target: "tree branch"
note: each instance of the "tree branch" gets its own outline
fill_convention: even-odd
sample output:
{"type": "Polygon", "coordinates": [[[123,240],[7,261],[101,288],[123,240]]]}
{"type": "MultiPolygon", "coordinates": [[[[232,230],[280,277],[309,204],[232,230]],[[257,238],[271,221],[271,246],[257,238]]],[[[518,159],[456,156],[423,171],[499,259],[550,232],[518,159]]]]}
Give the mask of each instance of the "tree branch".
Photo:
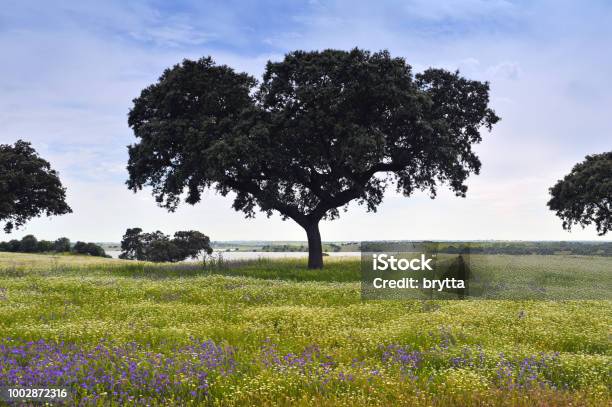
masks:
{"type": "Polygon", "coordinates": [[[242,181],[228,179],[223,182],[235,191],[246,192],[250,194],[258,200],[261,208],[265,210],[265,206],[269,206],[269,207],[292,219],[303,227],[307,222],[306,216],[300,212],[296,206],[282,203],[277,201],[268,201],[260,187],[255,182],[242,180],[242,181]]]}

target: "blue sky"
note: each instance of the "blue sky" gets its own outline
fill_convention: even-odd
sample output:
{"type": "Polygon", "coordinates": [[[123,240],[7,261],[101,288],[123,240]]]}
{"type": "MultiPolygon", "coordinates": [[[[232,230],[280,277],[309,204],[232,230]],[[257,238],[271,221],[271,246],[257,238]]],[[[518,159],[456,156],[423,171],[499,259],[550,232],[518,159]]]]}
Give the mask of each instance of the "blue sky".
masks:
{"type": "Polygon", "coordinates": [[[354,206],[339,220],[322,225],[323,240],[396,239],[598,239],[593,229],[563,232],[558,219],[546,207],[547,189],[587,154],[608,151],[612,148],[612,80],[612,56],[608,50],[612,41],[612,5],[604,1],[573,2],[555,1],[348,1],[221,1],[129,1],[59,1],[55,2],[5,1],[0,9],[0,144],[25,138],[60,171],[74,214],[50,219],[37,219],[10,237],[31,233],[47,239],[65,235],[74,240],[118,241],[127,227],[137,226],[169,232],[197,228],[217,240],[273,239],[304,240],[303,232],[296,224],[262,216],[250,221],[231,209],[231,199],[208,194],[195,208],[186,206],[169,215],[145,192],[134,195],[125,188],[127,145],[135,141],[127,124],[127,111],[142,88],[155,81],[163,69],[184,59],[211,55],[217,61],[259,77],[267,60],[279,60],[288,50],[362,47],[371,50],[389,49],[394,56],[404,56],[417,72],[431,66],[457,69],[470,78],[491,81],[492,105],[502,120],[477,148],[483,163],[481,175],[470,178],[466,200],[444,192],[434,201],[421,194],[408,199],[389,193],[376,214],[367,214],[362,207],[354,206]]]}

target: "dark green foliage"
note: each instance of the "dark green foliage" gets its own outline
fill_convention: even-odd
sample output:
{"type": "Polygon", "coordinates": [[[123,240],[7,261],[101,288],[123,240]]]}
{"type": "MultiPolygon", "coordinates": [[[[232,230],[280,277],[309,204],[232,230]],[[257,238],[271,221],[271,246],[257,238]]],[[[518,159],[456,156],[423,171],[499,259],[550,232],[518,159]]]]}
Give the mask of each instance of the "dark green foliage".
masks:
{"type": "Polygon", "coordinates": [[[85,254],[93,256],[102,257],[108,257],[102,247],[93,243],[88,243],[80,241],[77,241],[72,249],[73,252],[79,254],[85,254]]]}
{"type": "Polygon", "coordinates": [[[175,233],[173,239],[159,231],[148,233],[142,233],[142,229],[138,228],[131,228],[126,231],[123,237],[121,244],[122,253],[118,256],[122,259],[142,260],[156,262],[175,262],[184,260],[188,258],[195,258],[203,251],[211,255],[210,239],[205,235],[197,231],[180,231],[175,233]]]}
{"type": "Polygon", "coordinates": [[[58,252],[69,252],[71,247],[70,244],[70,240],[65,237],[61,237],[63,238],[59,238],[54,242],[53,247],[53,251],[58,252]]]}
{"type": "Polygon", "coordinates": [[[38,241],[33,235],[25,235],[21,241],[14,239],[8,242],[0,242],[0,251],[11,252],[39,253],[50,252],[67,252],[71,251],[69,238],[60,238],[53,242],[46,240],[42,240],[38,241]]]}
{"type": "Polygon", "coordinates": [[[53,251],[54,243],[50,241],[46,240],[39,240],[37,246],[37,252],[41,252],[41,253],[53,251]]]}
{"type": "Polygon", "coordinates": [[[558,182],[549,190],[552,197],[547,204],[563,222],[563,228],[569,231],[573,225],[578,224],[583,227],[594,224],[599,235],[604,235],[612,229],[612,152],[592,155],[587,156],[583,162],[575,165],[571,172],[558,182]]]}
{"type": "Polygon", "coordinates": [[[210,255],[213,251],[210,245],[210,239],[205,235],[197,231],[179,231],[174,234],[174,239],[171,241],[178,247],[178,258],[182,259],[191,258],[195,258],[203,251],[210,255]]]}
{"type": "Polygon", "coordinates": [[[14,239],[8,242],[2,242],[1,245],[3,251],[12,252],[18,252],[21,247],[21,243],[18,239],[14,239]]]}
{"type": "Polygon", "coordinates": [[[210,57],[196,61],[186,60],[165,71],[157,83],[144,89],[129,114],[129,124],[139,141],[129,147],[128,187],[135,191],[150,185],[158,203],[170,210],[175,209],[183,192],[187,192],[185,201],[190,204],[198,203],[205,188],[212,188],[224,196],[231,192],[236,194],[233,207],[252,218],[257,207],[269,216],[276,210],[285,218],[291,218],[306,230],[309,244],[309,265],[314,268],[322,267],[322,249],[318,224],[321,219],[335,219],[353,199],[373,212],[381,202],[386,188],[392,184],[407,197],[417,190],[427,190],[433,198],[440,184],[446,184],[459,196],[465,196],[467,189],[465,182],[470,173],[479,173],[481,163],[471,147],[481,141],[480,129],[490,129],[499,119],[489,107],[489,84],[465,79],[457,74],[434,68],[414,76],[404,58],[394,58],[386,51],[374,53],[354,48],[350,51],[291,52],[279,63],[268,62],[261,84],[247,74],[234,72],[230,67],[216,65],[210,57]]]}
{"type": "Polygon", "coordinates": [[[38,242],[34,235],[27,235],[22,238],[22,239],[20,243],[20,251],[22,252],[29,253],[33,253],[38,251],[38,242]]]}
{"type": "Polygon", "coordinates": [[[102,247],[93,243],[87,243],[86,247],[87,253],[91,255],[91,256],[106,257],[106,253],[102,247]]]}
{"type": "Polygon", "coordinates": [[[86,254],[87,252],[87,243],[81,241],[77,241],[72,249],[73,252],[81,254],[86,254]]]}
{"type": "Polygon", "coordinates": [[[121,246],[122,253],[119,256],[119,258],[124,259],[138,259],[143,258],[144,254],[144,239],[141,234],[143,229],[139,228],[128,228],[122,239],[121,246]]]}
{"type": "Polygon", "coordinates": [[[19,140],[13,145],[0,144],[0,222],[4,222],[4,231],[9,234],[13,229],[21,226],[32,218],[44,215],[49,216],[66,214],[72,212],[70,208],[65,201],[65,191],[59,179],[57,172],[51,169],[50,164],[39,156],[29,143],[19,140]]]}
{"type": "Polygon", "coordinates": [[[168,239],[160,239],[151,241],[145,246],[145,250],[143,258],[140,259],[155,262],[173,262],[181,260],[178,247],[174,243],[168,239]]]}

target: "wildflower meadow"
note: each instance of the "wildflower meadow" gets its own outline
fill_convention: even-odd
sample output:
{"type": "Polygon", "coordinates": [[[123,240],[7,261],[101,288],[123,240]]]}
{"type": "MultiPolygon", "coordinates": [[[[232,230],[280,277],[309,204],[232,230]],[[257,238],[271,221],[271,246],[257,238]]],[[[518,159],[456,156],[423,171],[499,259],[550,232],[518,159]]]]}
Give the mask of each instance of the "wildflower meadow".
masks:
{"type": "Polygon", "coordinates": [[[201,265],[155,266],[143,263],[83,257],[1,254],[0,261],[0,386],[68,388],[68,396],[51,404],[86,405],[374,405],[480,405],[545,406],[554,405],[609,405],[612,401],[612,359],[610,344],[612,306],[609,301],[536,301],[468,300],[458,301],[400,300],[362,301],[358,281],[359,260],[331,259],[326,270],[308,271],[300,260],[257,261],[220,269],[201,265]]]}

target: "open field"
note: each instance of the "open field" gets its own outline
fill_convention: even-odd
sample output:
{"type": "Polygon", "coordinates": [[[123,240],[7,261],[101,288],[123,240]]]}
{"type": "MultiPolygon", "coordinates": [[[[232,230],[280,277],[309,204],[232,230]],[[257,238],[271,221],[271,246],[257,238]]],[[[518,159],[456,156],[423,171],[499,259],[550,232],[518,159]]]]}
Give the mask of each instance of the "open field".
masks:
{"type": "MultiPolygon", "coordinates": [[[[69,385],[73,399],[83,404],[126,404],[292,405],[609,405],[612,401],[612,301],[361,301],[358,261],[328,259],[324,271],[308,271],[299,260],[249,262],[236,267],[202,270],[200,265],[172,267],[75,256],[0,254],[0,386],[8,384],[69,385]],[[78,376],[76,382],[65,381],[78,376]]],[[[573,267],[569,256],[549,256],[561,266],[573,267]]],[[[515,263],[528,264],[531,256],[516,256],[515,263]]],[[[612,264],[612,258],[599,258],[594,260],[612,264]]]]}

